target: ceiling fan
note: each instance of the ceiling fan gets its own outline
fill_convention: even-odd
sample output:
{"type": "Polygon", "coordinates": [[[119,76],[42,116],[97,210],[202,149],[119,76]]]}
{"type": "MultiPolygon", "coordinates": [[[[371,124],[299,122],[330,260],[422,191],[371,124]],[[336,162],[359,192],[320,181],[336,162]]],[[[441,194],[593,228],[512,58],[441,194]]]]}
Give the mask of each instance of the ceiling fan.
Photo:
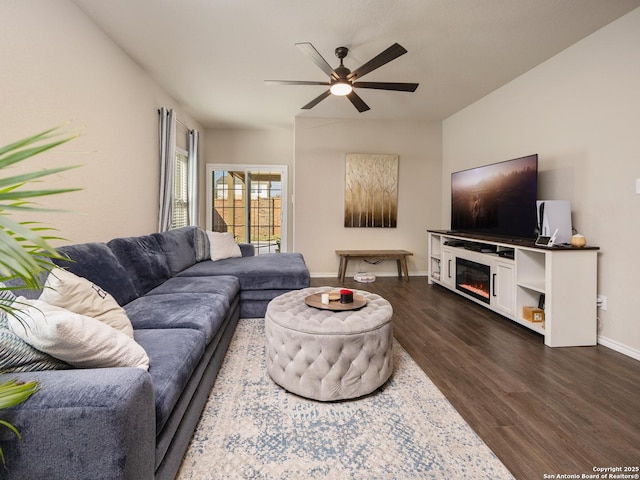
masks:
{"type": "Polygon", "coordinates": [[[353,88],[365,88],[383,90],[413,92],[418,88],[419,83],[375,82],[362,82],[356,80],[408,52],[397,42],[352,72],[343,65],[343,59],[348,55],[348,47],[339,47],[335,49],[335,55],[340,59],[340,65],[334,69],[329,64],[320,54],[311,43],[297,43],[296,46],[304,53],[324,72],[331,78],[329,82],[273,80],[266,80],[265,84],[276,85],[320,85],[329,86],[329,89],[301,108],[310,109],[330,95],[346,96],[360,113],[371,109],[355,92],[353,88]]]}

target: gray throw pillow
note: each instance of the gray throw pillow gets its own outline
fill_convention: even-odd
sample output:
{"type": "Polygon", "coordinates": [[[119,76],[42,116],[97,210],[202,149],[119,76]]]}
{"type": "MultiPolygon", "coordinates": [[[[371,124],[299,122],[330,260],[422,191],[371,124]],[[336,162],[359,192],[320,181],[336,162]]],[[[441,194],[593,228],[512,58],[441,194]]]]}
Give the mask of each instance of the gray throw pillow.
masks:
{"type": "Polygon", "coordinates": [[[210,252],[210,245],[208,237],[205,231],[200,228],[196,227],[194,230],[194,248],[195,252],[196,262],[200,262],[211,259],[210,252]]]}
{"type": "Polygon", "coordinates": [[[68,364],[34,348],[15,334],[8,328],[6,308],[12,305],[17,297],[2,283],[0,283],[0,372],[24,372],[61,369],[70,369],[68,364]]]}

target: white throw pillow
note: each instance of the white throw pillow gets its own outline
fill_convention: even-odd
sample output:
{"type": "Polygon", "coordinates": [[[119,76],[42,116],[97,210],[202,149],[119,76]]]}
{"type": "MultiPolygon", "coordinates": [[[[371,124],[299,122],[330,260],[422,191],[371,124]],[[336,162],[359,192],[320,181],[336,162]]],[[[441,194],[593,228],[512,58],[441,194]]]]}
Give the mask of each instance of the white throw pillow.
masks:
{"type": "Polygon", "coordinates": [[[38,350],[64,361],[73,366],[83,368],[124,367],[136,367],[149,370],[149,358],[143,348],[127,335],[95,319],[75,313],[60,307],[50,305],[41,300],[30,300],[19,296],[16,302],[24,306],[18,314],[20,320],[9,315],[8,326],[11,331],[38,350]]]}
{"type": "Polygon", "coordinates": [[[234,257],[241,257],[242,255],[239,245],[235,242],[233,234],[229,232],[223,232],[225,233],[208,231],[206,232],[210,243],[210,254],[213,261],[234,257]]]}
{"type": "Polygon", "coordinates": [[[39,299],[49,304],[63,308],[75,313],[94,318],[133,338],[133,327],[125,311],[108,292],[86,279],[60,268],[53,268],[45,281],[45,287],[39,299]]]}

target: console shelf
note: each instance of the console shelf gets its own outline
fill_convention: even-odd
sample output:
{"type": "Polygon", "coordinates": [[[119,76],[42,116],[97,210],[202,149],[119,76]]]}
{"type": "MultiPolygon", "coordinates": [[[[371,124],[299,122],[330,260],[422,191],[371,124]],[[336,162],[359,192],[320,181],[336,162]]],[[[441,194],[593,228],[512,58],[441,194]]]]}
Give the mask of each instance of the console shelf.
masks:
{"type": "Polygon", "coordinates": [[[532,241],[514,240],[465,234],[440,230],[428,230],[428,254],[429,282],[447,288],[544,336],[544,343],[550,347],[595,345],[597,341],[597,322],[596,317],[597,247],[574,248],[569,246],[539,247],[532,241]],[[485,277],[480,283],[486,291],[483,295],[474,294],[473,287],[467,289],[460,277],[467,274],[466,270],[476,266],[479,274],[470,276],[485,277]],[[532,322],[524,318],[523,307],[539,307],[544,309],[544,322],[532,322]]]}

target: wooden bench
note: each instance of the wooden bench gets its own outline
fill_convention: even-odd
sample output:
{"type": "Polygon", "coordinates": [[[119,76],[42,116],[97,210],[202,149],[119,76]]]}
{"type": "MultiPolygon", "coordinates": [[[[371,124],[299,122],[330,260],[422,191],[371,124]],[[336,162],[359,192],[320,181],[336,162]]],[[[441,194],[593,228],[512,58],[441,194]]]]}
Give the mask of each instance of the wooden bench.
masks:
{"type": "Polygon", "coordinates": [[[340,258],[338,277],[340,281],[344,281],[348,263],[350,259],[367,260],[397,260],[398,276],[402,278],[403,272],[407,282],[409,278],[406,257],[414,254],[405,250],[336,250],[335,252],[340,258]]]}

